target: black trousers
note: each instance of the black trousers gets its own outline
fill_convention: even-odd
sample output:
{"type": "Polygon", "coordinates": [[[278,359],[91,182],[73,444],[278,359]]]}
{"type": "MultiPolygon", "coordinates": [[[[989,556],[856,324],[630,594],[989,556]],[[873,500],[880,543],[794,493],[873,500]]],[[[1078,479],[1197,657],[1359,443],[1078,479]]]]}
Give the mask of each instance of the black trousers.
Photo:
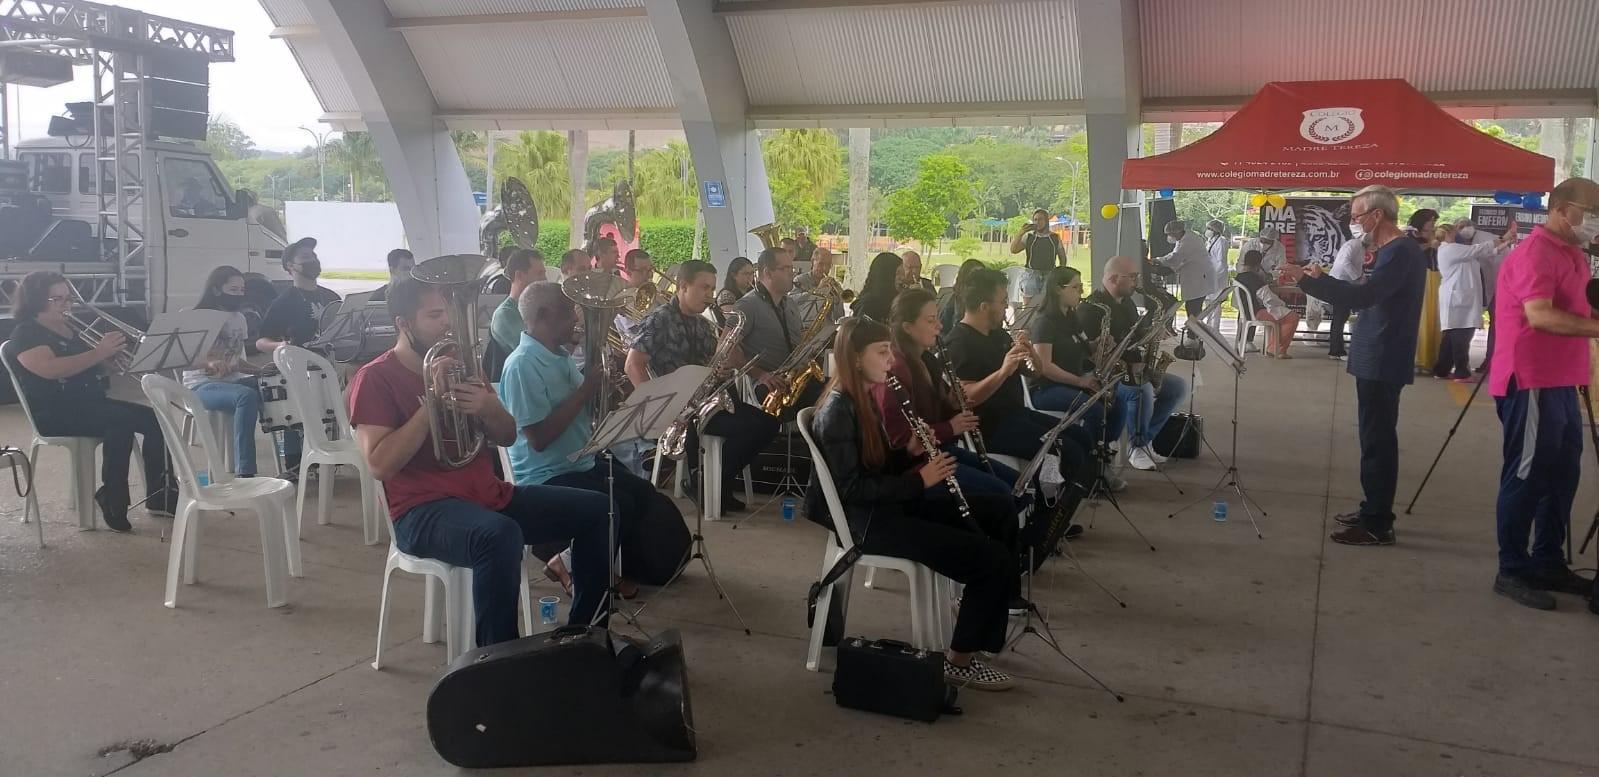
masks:
{"type": "Polygon", "coordinates": [[[35,407],[35,418],[40,436],[70,436],[97,437],[102,439],[102,483],[111,499],[120,499],[124,505],[129,503],[128,479],[135,434],[142,436],[142,452],[146,482],[145,487],[147,497],[161,491],[164,472],[171,479],[172,471],[166,453],[163,436],[153,410],[145,406],[104,398],[73,401],[71,407],[35,407]]]}
{"type": "Polygon", "coordinates": [[[1347,355],[1345,340],[1344,336],[1345,328],[1351,313],[1349,308],[1337,305],[1333,305],[1331,310],[1329,338],[1329,356],[1343,356],[1347,355]]]}
{"type": "MultiPolygon", "coordinates": [[[[1059,459],[1059,472],[1064,482],[1060,496],[1066,502],[1065,515],[1070,516],[1074,514],[1078,504],[1090,491],[1097,473],[1097,467],[1092,457],[1093,442],[1088,432],[1080,426],[1071,426],[1056,437],[1055,452],[1059,459]]],[[[1059,422],[1053,416],[1023,408],[985,425],[983,432],[989,451],[1028,460],[1037,453],[1042,437],[1059,422]]]]}
{"type": "Polygon", "coordinates": [[[1195,318],[1203,311],[1208,299],[1204,297],[1184,299],[1184,308],[1186,313],[1189,318],[1195,318]]]}
{"type": "Polygon", "coordinates": [[[1438,377],[1449,377],[1452,369],[1453,377],[1465,378],[1471,375],[1469,362],[1470,346],[1476,330],[1472,328],[1443,329],[1438,357],[1433,368],[1433,376],[1438,377]]]}
{"type": "MultiPolygon", "coordinates": [[[[649,481],[630,472],[618,462],[614,467],[614,494],[618,545],[632,523],[637,521],[650,507],[651,495],[655,494],[655,488],[649,481]]],[[[596,457],[594,466],[588,471],[561,474],[550,478],[541,485],[558,486],[594,492],[604,495],[611,493],[606,479],[612,469],[602,455],[596,457]]],[[[534,546],[535,555],[544,560],[564,549],[567,543],[561,543],[554,548],[554,553],[547,553],[549,546],[534,546]]]]}
{"type": "Polygon", "coordinates": [[[1397,430],[1402,384],[1356,378],[1357,414],[1361,455],[1360,478],[1364,496],[1359,512],[1363,524],[1369,531],[1380,532],[1390,530],[1395,520],[1393,508],[1397,483],[1399,459],[1397,430]]]}
{"type": "MultiPolygon", "coordinates": [[[[774,438],[781,425],[781,420],[768,415],[758,407],[735,399],[733,412],[717,412],[705,426],[705,433],[724,438],[722,453],[722,485],[724,494],[732,493],[734,480],[754,459],[758,452],[774,438]]],[[[699,443],[697,433],[691,428],[686,448],[698,460],[699,443]]]]}
{"type": "MultiPolygon", "coordinates": [[[[1013,553],[1000,540],[974,532],[959,515],[952,500],[924,500],[905,506],[908,513],[886,512],[875,515],[866,526],[860,544],[863,552],[910,559],[965,585],[949,648],[955,652],[1000,651],[1004,646],[1008,617],[1008,600],[1016,591],[1018,575],[1013,553]]],[[[995,500],[980,499],[972,503],[973,517],[981,527],[1007,521],[1014,525],[1014,516],[1005,516],[994,509],[995,500]]]]}
{"type": "Polygon", "coordinates": [[[1495,341],[1496,329],[1494,325],[1493,307],[1494,308],[1493,300],[1490,300],[1486,306],[1486,310],[1488,317],[1488,331],[1486,349],[1484,361],[1477,367],[1476,372],[1487,373],[1495,348],[1495,341]]]}

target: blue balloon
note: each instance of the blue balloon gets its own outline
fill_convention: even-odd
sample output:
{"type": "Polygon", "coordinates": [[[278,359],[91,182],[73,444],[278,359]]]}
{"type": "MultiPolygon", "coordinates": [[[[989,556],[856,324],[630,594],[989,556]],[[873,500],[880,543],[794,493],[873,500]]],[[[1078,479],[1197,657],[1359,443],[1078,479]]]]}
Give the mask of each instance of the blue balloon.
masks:
{"type": "Polygon", "coordinates": [[[1528,210],[1542,210],[1542,195],[1538,193],[1527,193],[1522,200],[1522,206],[1528,210]]]}
{"type": "Polygon", "coordinates": [[[1174,194],[1174,190],[1169,188],[1165,189],[1162,189],[1157,192],[1160,198],[1171,198],[1174,194]]]}
{"type": "Polygon", "coordinates": [[[1507,191],[1501,190],[1494,193],[1493,198],[1496,203],[1502,205],[1508,205],[1516,201],[1518,198],[1514,193],[1507,191]]]}

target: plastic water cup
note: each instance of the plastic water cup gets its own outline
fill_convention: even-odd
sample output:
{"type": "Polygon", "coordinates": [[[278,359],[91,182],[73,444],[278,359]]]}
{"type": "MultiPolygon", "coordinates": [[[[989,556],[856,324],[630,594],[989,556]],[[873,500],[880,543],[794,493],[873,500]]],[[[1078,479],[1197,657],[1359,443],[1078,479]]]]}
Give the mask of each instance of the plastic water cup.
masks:
{"type": "Polygon", "coordinates": [[[783,521],[790,522],[794,520],[797,504],[797,500],[792,497],[785,497],[782,502],[781,508],[783,521]]]}
{"type": "Polygon", "coordinates": [[[197,472],[196,475],[197,484],[201,486],[210,485],[209,471],[202,470],[197,472]]]}
{"type": "Polygon", "coordinates": [[[556,596],[545,596],[540,598],[539,603],[539,608],[540,620],[543,625],[552,626],[556,624],[557,618],[557,608],[560,598],[556,596]]]}
{"type": "Polygon", "coordinates": [[[1213,520],[1218,523],[1227,521],[1228,505],[1227,501],[1215,501],[1213,508],[1213,520]]]}

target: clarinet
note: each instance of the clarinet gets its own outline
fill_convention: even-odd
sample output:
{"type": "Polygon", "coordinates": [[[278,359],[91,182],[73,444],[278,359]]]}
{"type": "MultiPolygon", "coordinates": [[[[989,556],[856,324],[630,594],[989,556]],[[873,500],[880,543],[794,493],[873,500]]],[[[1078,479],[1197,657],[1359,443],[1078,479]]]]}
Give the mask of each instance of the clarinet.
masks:
{"type": "MultiPolygon", "coordinates": [[[[929,462],[938,454],[939,448],[932,432],[925,422],[914,413],[909,394],[895,376],[891,374],[887,377],[887,383],[898,399],[901,407],[901,413],[927,453],[929,462]]],[[[952,474],[945,478],[945,482],[956,502],[961,519],[970,520],[970,508],[955,476],[952,474]]]]}
{"type": "MultiPolygon", "coordinates": [[[[936,344],[934,353],[941,366],[946,380],[950,385],[956,399],[959,410],[963,413],[972,411],[971,405],[962,383],[954,371],[940,340],[936,344]]],[[[980,428],[974,427],[969,433],[972,444],[984,467],[991,474],[995,473],[980,428]]]]}

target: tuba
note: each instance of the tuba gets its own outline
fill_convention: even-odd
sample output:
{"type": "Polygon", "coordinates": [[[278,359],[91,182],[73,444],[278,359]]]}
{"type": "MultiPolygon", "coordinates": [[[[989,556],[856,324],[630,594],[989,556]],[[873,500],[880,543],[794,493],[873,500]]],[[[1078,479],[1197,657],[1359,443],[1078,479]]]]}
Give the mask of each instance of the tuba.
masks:
{"type": "Polygon", "coordinates": [[[613,354],[620,347],[625,355],[625,347],[614,327],[616,313],[636,298],[637,290],[628,287],[619,277],[603,271],[590,271],[562,280],[561,287],[563,294],[582,308],[581,330],[583,342],[586,375],[596,368],[604,373],[602,387],[589,402],[592,428],[597,429],[606,414],[610,411],[613,400],[621,397],[622,390],[617,381],[627,381],[613,354]]]}
{"type": "Polygon", "coordinates": [[[749,234],[756,235],[761,241],[763,248],[773,248],[780,244],[779,230],[775,223],[767,223],[748,230],[749,234]]]}
{"type": "Polygon", "coordinates": [[[520,248],[531,249],[536,247],[538,232],[537,208],[525,184],[519,178],[509,177],[502,184],[500,205],[484,214],[480,223],[480,251],[485,256],[497,255],[502,234],[509,232],[514,243],[520,248]]]}
{"type": "Polygon", "coordinates": [[[417,264],[411,273],[415,280],[432,287],[443,295],[450,324],[449,333],[427,351],[423,358],[424,398],[427,409],[435,459],[446,468],[459,469],[472,462],[485,447],[486,439],[478,420],[454,406],[454,386],[467,383],[483,385],[484,377],[479,355],[477,308],[481,283],[479,275],[488,258],[479,255],[463,254],[437,257],[417,264]],[[444,358],[452,358],[458,363],[442,376],[437,376],[436,363],[444,358]]]}
{"type": "Polygon", "coordinates": [[[717,411],[733,412],[734,406],[726,387],[743,371],[737,371],[731,376],[725,376],[734,347],[742,336],[746,318],[740,310],[727,312],[728,326],[719,336],[715,350],[708,364],[711,373],[694,392],[687,404],[672,421],[660,439],[661,451],[672,460],[681,460],[685,455],[689,424],[694,422],[696,430],[701,430],[717,411]]]}

